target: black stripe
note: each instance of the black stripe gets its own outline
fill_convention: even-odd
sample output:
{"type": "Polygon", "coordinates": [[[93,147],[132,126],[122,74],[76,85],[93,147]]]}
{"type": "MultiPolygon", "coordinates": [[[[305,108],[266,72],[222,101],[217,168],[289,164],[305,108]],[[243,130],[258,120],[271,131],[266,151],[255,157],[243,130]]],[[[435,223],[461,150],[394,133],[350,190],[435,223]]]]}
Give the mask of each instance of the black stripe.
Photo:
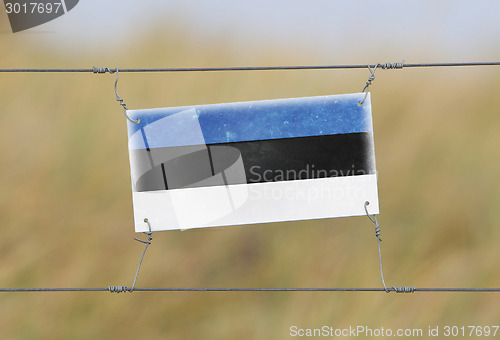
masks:
{"type": "Polygon", "coordinates": [[[208,147],[207,150],[210,164],[212,175],[215,175],[214,164],[211,153],[210,147],[208,147]]]}
{"type": "Polygon", "coordinates": [[[163,163],[161,165],[163,178],[164,182],[165,190],[168,190],[167,178],[166,177],[165,167],[163,163]]]}
{"type": "Polygon", "coordinates": [[[375,173],[374,164],[373,138],[370,132],[266,140],[214,144],[203,146],[186,146],[162,148],[131,150],[134,175],[141,169],[143,173],[135,184],[135,191],[143,191],[164,190],[168,178],[168,189],[173,189],[231,184],[257,183],[318,178],[362,175],[375,173]],[[152,158],[156,166],[151,169],[150,162],[152,158]]]}

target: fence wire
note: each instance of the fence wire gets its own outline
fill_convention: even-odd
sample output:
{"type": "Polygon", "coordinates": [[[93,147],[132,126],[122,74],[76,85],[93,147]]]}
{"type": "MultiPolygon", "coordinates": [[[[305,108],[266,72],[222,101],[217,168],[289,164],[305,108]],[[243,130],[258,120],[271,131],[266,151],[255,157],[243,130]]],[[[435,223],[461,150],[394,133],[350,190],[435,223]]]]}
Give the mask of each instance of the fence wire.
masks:
{"type": "Polygon", "coordinates": [[[350,69],[362,69],[378,67],[384,69],[420,68],[429,67],[447,67],[488,66],[500,66],[500,62],[456,62],[434,63],[410,63],[398,62],[396,63],[357,64],[331,65],[307,65],[285,66],[246,66],[224,67],[190,67],[168,68],[116,68],[104,67],[82,68],[12,68],[10,69],[6,68],[0,69],[0,72],[7,73],[113,73],[117,70],[121,72],[202,72],[229,71],[259,71],[282,70],[317,70],[350,69]]]}
{"type": "MultiPolygon", "coordinates": [[[[130,73],[153,72],[211,72],[234,71],[261,71],[284,70],[323,70],[346,69],[372,69],[376,68],[389,69],[438,67],[467,67],[490,66],[500,66],[500,62],[456,62],[434,63],[411,63],[397,62],[395,63],[357,64],[331,65],[307,65],[285,66],[247,66],[225,67],[191,67],[169,68],[111,68],[107,67],[77,68],[0,68],[0,73],[91,73],[98,74],[122,72],[130,73]]],[[[444,292],[455,293],[485,293],[500,292],[500,288],[426,288],[408,287],[376,288],[193,288],[177,288],[173,287],[163,288],[143,288],[135,287],[135,279],[132,289],[125,286],[110,286],[106,288],[0,288],[0,293],[35,292],[110,292],[114,293],[137,292],[377,292],[392,293],[440,293],[444,292]]]]}

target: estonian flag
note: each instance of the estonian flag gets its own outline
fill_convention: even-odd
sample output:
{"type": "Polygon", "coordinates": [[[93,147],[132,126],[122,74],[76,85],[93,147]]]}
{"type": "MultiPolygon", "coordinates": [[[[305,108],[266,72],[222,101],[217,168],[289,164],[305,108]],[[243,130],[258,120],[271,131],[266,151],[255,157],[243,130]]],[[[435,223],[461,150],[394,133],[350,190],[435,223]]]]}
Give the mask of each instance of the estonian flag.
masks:
{"type": "Polygon", "coordinates": [[[136,124],[128,121],[129,147],[136,232],[149,231],[143,219],[148,218],[153,231],[323,218],[364,215],[364,203],[369,200],[371,213],[379,213],[370,98],[369,94],[363,105],[358,105],[365,93],[342,95],[287,99],[128,111],[130,118],[141,120],[136,124]]]}

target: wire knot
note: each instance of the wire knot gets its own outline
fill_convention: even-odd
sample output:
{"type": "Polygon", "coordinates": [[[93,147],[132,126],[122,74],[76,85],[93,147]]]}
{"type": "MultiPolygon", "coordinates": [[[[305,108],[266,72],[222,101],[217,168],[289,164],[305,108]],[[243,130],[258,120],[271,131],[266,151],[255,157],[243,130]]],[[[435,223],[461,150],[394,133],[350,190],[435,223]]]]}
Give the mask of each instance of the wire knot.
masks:
{"type": "Polygon", "coordinates": [[[98,74],[96,73],[103,74],[108,73],[112,74],[118,71],[115,69],[110,68],[106,67],[93,67],[92,71],[93,71],[94,74],[98,74]]]}
{"type": "Polygon", "coordinates": [[[385,70],[386,69],[402,69],[404,66],[404,60],[401,62],[389,63],[379,64],[379,67],[385,70]]]}
{"type": "MultiPolygon", "coordinates": [[[[414,286],[410,287],[411,286],[404,287],[404,286],[402,287],[392,287],[392,290],[397,293],[413,293],[415,292],[415,288],[414,286]]],[[[391,292],[389,291],[391,290],[387,290],[387,293],[391,292]]]]}
{"type": "Polygon", "coordinates": [[[362,101],[358,102],[358,106],[362,106],[363,104],[366,100],[367,96],[368,96],[369,88],[372,84],[372,82],[375,78],[375,73],[376,69],[382,64],[376,64],[373,69],[369,66],[368,65],[369,72],[370,70],[370,75],[362,91],[362,93],[365,93],[365,95],[362,101]]]}
{"type": "Polygon", "coordinates": [[[368,88],[368,87],[372,85],[372,81],[375,80],[375,73],[374,75],[375,70],[374,68],[372,72],[371,70],[371,74],[366,82],[365,87],[364,87],[362,92],[365,92],[368,88]]]}
{"type": "Polygon", "coordinates": [[[137,241],[148,245],[151,244],[152,239],[153,239],[151,235],[153,234],[149,232],[144,232],[145,235],[147,235],[147,240],[143,240],[136,238],[133,239],[137,241]]]}
{"type": "Polygon", "coordinates": [[[371,74],[368,79],[366,83],[365,88],[363,91],[364,93],[365,89],[366,89],[370,86],[372,85],[372,81],[375,79],[375,75],[373,74],[371,74]]]}
{"type": "Polygon", "coordinates": [[[382,241],[381,237],[380,236],[381,233],[380,226],[378,223],[378,221],[375,228],[375,235],[380,242],[382,241]]]}
{"type": "Polygon", "coordinates": [[[148,226],[149,231],[147,232],[143,232],[143,234],[147,235],[147,240],[142,240],[137,238],[133,238],[137,241],[148,245],[151,244],[152,239],[152,234],[151,225],[147,217],[146,219],[145,217],[144,221],[148,226]]]}
{"type": "Polygon", "coordinates": [[[112,293],[115,293],[130,292],[128,291],[133,292],[127,288],[129,287],[123,286],[109,286],[108,289],[108,291],[112,293]]]}
{"type": "Polygon", "coordinates": [[[375,215],[373,215],[373,219],[368,212],[367,207],[370,204],[368,203],[370,202],[366,201],[364,206],[366,214],[371,221],[371,222],[375,224],[375,235],[380,243],[382,240],[380,236],[381,232],[380,225],[375,215]]]}

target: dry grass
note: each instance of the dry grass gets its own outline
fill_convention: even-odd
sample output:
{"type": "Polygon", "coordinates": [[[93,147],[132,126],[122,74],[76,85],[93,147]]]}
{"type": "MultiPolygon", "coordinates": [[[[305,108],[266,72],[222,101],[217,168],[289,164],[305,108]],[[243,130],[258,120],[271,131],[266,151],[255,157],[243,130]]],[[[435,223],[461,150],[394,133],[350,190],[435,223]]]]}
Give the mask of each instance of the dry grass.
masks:
{"type": "MultiPolygon", "coordinates": [[[[130,283],[143,246],[134,241],[125,120],[113,96],[113,77],[108,75],[70,74],[1,74],[0,145],[0,221],[3,231],[0,241],[0,287],[98,287],[130,283]]],[[[499,230],[495,217],[500,201],[499,115],[500,99],[497,95],[498,69],[465,69],[379,71],[372,94],[380,194],[385,272],[387,284],[426,287],[494,287],[500,284],[499,230]]],[[[420,294],[408,295],[355,293],[138,293],[117,295],[104,293],[0,294],[0,337],[4,339],[102,339],[106,338],[213,339],[287,339],[291,324],[303,327],[365,325],[373,327],[414,328],[448,324],[466,325],[499,323],[498,294],[420,294]]],[[[156,233],[139,276],[138,286],[247,287],[371,287],[380,285],[373,225],[364,217],[190,231],[156,233]]],[[[299,72],[275,72],[188,74],[122,74],[119,91],[131,108],[142,108],[358,92],[367,78],[367,71],[307,71],[299,72]]],[[[193,54],[197,47],[178,38],[159,46],[151,41],[99,60],[83,55],[71,63],[39,47],[25,51],[26,37],[13,44],[9,35],[2,34],[0,44],[14,47],[0,53],[2,67],[100,65],[145,66],[178,65],[187,66],[235,64],[235,59],[223,52],[230,48],[221,44],[203,45],[204,57],[193,54]]],[[[268,55],[255,62],[264,65],[281,63],[278,55],[268,55]]],[[[290,65],[296,60],[287,56],[290,65]]]]}

